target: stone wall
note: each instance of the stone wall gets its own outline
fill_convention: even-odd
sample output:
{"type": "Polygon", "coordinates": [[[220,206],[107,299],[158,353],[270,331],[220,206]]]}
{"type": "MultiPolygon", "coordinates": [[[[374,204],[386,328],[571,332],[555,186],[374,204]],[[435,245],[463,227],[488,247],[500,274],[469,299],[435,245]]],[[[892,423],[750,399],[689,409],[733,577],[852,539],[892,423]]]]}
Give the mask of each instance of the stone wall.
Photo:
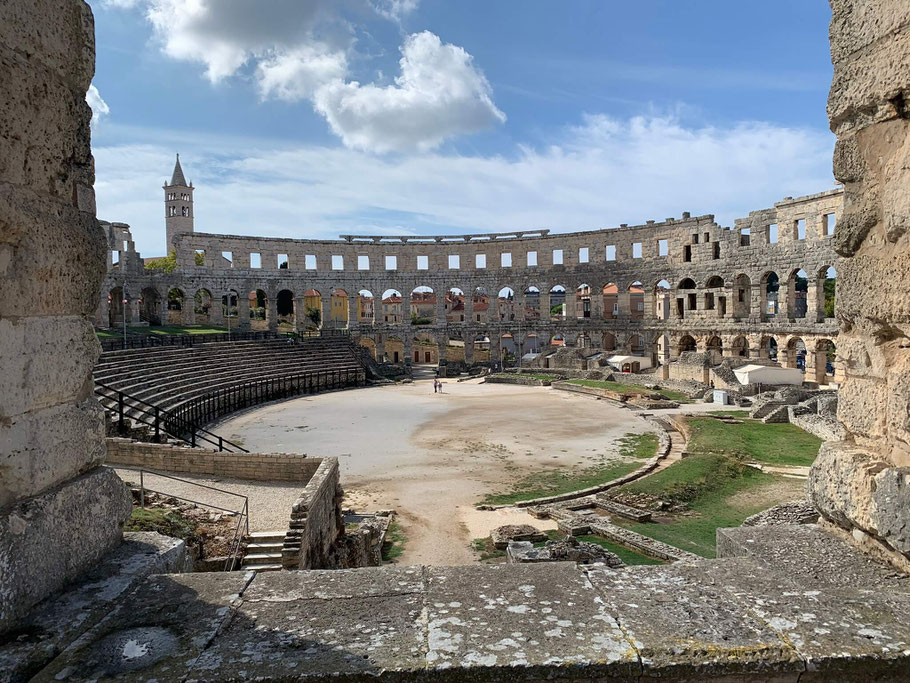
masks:
{"type": "Polygon", "coordinates": [[[285,541],[282,563],[287,568],[311,569],[316,568],[332,568],[337,566],[338,541],[345,531],[341,507],[343,493],[339,481],[339,471],[337,458],[323,458],[318,468],[292,507],[289,528],[285,541]]]}
{"type": "Polygon", "coordinates": [[[910,279],[910,27],[910,5],[900,0],[832,0],[833,15],[830,32],[834,77],[827,106],[831,129],[838,136],[834,158],[834,174],[845,186],[845,205],[835,238],[835,248],[841,257],[838,283],[839,357],[847,369],[838,404],[838,417],[847,432],[846,441],[825,444],[812,470],[809,487],[810,497],[825,519],[848,532],[867,549],[880,549],[905,567],[910,566],[910,423],[910,299],[906,286],[910,279]]]}
{"type": "Polygon", "coordinates": [[[113,472],[99,467],[104,455],[103,412],[92,396],[91,370],[100,349],[89,318],[97,307],[98,294],[105,271],[105,243],[95,216],[93,161],[90,148],[90,110],[84,98],[94,72],[93,16],[82,0],[4,0],[0,5],[0,292],[0,520],[0,633],[8,629],[27,609],[80,574],[121,541],[122,525],[131,510],[129,493],[113,472]]]}
{"type": "Polygon", "coordinates": [[[127,438],[109,437],[107,441],[106,464],[113,466],[119,465],[143,468],[155,471],[235,478],[256,481],[280,481],[305,483],[310,481],[322,462],[322,458],[310,458],[303,454],[218,452],[203,449],[135,441],[127,438]]]}

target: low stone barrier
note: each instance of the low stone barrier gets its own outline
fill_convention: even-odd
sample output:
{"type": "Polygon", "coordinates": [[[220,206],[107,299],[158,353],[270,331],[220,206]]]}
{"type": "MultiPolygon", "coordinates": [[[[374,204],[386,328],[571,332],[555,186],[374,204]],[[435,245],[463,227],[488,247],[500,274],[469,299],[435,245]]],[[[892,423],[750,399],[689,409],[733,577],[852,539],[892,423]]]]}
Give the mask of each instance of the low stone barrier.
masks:
{"type": "Polygon", "coordinates": [[[485,383],[499,383],[530,386],[550,386],[555,381],[559,381],[559,378],[554,378],[551,380],[544,380],[532,377],[528,377],[519,375],[505,377],[503,376],[490,376],[485,379],[485,383]]]}
{"type": "Polygon", "coordinates": [[[344,527],[341,505],[342,490],[339,485],[339,470],[337,458],[321,458],[318,467],[293,505],[282,552],[282,564],[285,568],[294,569],[331,568],[335,561],[332,557],[332,551],[344,527]]]}
{"type": "Polygon", "coordinates": [[[322,458],[311,458],[303,454],[245,453],[218,452],[195,448],[135,441],[127,438],[107,437],[105,464],[113,467],[120,466],[134,467],[163,472],[222,477],[258,481],[280,481],[305,483],[310,481],[322,462],[322,458]]]}
{"type": "Polygon", "coordinates": [[[575,384],[563,381],[552,383],[552,388],[558,390],[591,395],[616,401],[624,404],[628,402],[631,397],[630,394],[623,393],[605,389],[575,384]]]}
{"type": "Polygon", "coordinates": [[[596,507],[633,521],[640,522],[650,522],[652,517],[651,512],[622,504],[604,496],[596,496],[595,501],[596,507]]]}
{"type": "Polygon", "coordinates": [[[695,561],[705,559],[699,556],[677,548],[643,535],[598,519],[590,521],[591,532],[606,539],[620,544],[646,555],[671,562],[682,561],[695,561]]]}

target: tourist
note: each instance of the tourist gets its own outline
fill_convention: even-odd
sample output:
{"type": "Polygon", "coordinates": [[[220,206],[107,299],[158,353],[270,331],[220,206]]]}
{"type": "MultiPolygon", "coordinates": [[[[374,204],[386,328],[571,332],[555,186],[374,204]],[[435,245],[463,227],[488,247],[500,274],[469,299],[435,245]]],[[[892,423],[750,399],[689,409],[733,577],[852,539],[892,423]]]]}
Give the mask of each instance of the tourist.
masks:
{"type": "Polygon", "coordinates": [[[438,389],[439,382],[438,379],[434,379],[433,386],[434,390],[434,394],[437,393],[438,389]]]}

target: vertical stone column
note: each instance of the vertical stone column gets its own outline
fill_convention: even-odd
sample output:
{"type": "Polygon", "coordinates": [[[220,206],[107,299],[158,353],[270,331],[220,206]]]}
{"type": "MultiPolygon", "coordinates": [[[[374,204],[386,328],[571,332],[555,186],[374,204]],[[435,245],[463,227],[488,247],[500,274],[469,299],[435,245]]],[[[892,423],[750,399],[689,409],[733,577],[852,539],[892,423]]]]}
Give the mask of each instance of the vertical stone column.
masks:
{"type": "Polygon", "coordinates": [[[348,318],[347,325],[348,329],[354,329],[359,323],[359,294],[355,293],[353,294],[349,293],[348,300],[348,318]]]}
{"type": "Polygon", "coordinates": [[[596,288],[591,293],[591,320],[601,320],[603,317],[603,297],[602,292],[598,292],[596,288]]]}
{"type": "MultiPolygon", "coordinates": [[[[250,313],[250,303],[249,294],[244,288],[237,296],[237,317],[231,319],[231,323],[232,327],[236,326],[236,329],[245,331],[250,329],[251,324],[250,313]]],[[[228,292],[228,301],[230,301],[231,292],[228,292]]]]}
{"type": "Polygon", "coordinates": [[[321,328],[328,329],[334,327],[334,323],[331,319],[331,293],[321,295],[320,301],[321,303],[321,328]]]}
{"type": "Polygon", "coordinates": [[[474,334],[472,333],[464,336],[464,358],[466,366],[470,366],[473,364],[474,352],[474,334]]]}
{"type": "Polygon", "coordinates": [[[403,349],[404,358],[403,361],[407,366],[413,363],[413,334],[407,333],[402,335],[403,349]]]}
{"type": "Polygon", "coordinates": [[[385,347],[382,335],[378,335],[375,342],[376,354],[376,358],[377,362],[381,363],[385,361],[385,347]]]}
{"type": "Polygon", "coordinates": [[[90,110],[84,99],[94,71],[93,17],[86,3],[75,0],[3,0],[0,4],[0,156],[0,334],[0,536],[0,634],[8,631],[29,608],[84,572],[120,542],[122,525],[132,510],[129,492],[114,472],[101,466],[105,453],[103,411],[94,398],[91,373],[100,348],[91,323],[105,271],[107,244],[95,215],[93,162],[90,147],[90,110]]]}
{"type": "Polygon", "coordinates": [[[473,324],[474,320],[473,291],[465,293],[464,305],[465,317],[465,323],[469,325],[473,324]]]}
{"type": "Polygon", "coordinates": [[[169,320],[168,297],[169,288],[166,286],[158,290],[159,294],[159,309],[158,314],[161,325],[167,325],[169,320]]]}
{"type": "Polygon", "coordinates": [[[445,291],[436,292],[436,300],[434,312],[435,318],[435,324],[441,326],[445,326],[446,322],[445,299],[445,291]]]}
{"type": "Polygon", "coordinates": [[[565,305],[565,317],[567,322],[574,322],[577,318],[577,291],[574,286],[568,286],[566,290],[565,305]]]}
{"type": "Polygon", "coordinates": [[[524,321],[526,318],[526,299],[523,289],[521,292],[517,291],[515,293],[514,303],[513,307],[515,314],[515,321],[524,321]]]}
{"type": "Polygon", "coordinates": [[[277,331],[278,327],[277,294],[277,292],[271,291],[267,293],[267,298],[266,315],[268,330],[273,332],[277,331]]]}
{"type": "Polygon", "coordinates": [[[195,302],[193,297],[185,295],[182,304],[181,316],[184,325],[195,325],[195,302]]]}
{"type": "Polygon", "coordinates": [[[225,326],[225,320],[222,302],[222,298],[220,294],[214,293],[212,299],[209,316],[211,324],[215,326],[225,326]]]}
{"type": "Polygon", "coordinates": [[[302,331],[306,329],[308,319],[306,315],[305,297],[302,295],[296,295],[294,301],[294,307],[295,327],[297,331],[302,331]]]}
{"type": "Polygon", "coordinates": [[[847,368],[838,401],[838,419],[847,432],[847,441],[824,444],[809,475],[809,497],[825,519],[850,532],[850,537],[866,548],[887,556],[906,571],[910,568],[910,490],[906,483],[910,452],[910,303],[905,284],[910,281],[910,104],[910,5],[904,2],[870,2],[858,0],[832,0],[831,47],[834,75],[827,107],[831,128],[838,138],[834,155],[834,173],[845,189],[844,208],[834,235],[834,247],[839,255],[837,305],[842,324],[837,341],[838,365],[847,368]]]}
{"type": "Polygon", "coordinates": [[[628,286],[624,286],[620,285],[618,293],[618,298],[619,318],[627,320],[631,318],[630,297],[628,286]]]}
{"type": "Polygon", "coordinates": [[[539,300],[540,316],[540,321],[550,321],[551,317],[550,312],[550,294],[548,288],[542,287],[539,300]]]}

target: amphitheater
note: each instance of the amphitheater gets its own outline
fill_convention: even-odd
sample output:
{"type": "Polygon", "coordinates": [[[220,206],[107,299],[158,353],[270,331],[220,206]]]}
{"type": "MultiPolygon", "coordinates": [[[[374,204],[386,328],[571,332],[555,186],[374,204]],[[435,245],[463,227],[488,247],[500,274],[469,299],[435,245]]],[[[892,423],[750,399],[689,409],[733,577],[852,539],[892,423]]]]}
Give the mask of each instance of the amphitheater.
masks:
{"type": "Polygon", "coordinates": [[[96,220],[87,91],[94,69],[94,32],[90,8],[81,0],[10,0],[0,6],[0,159],[0,420],[0,680],[573,680],[902,681],[910,678],[910,497],[910,310],[906,291],[880,283],[906,281],[909,266],[910,10],[895,1],[832,0],[831,47],[835,73],[828,105],[838,189],[783,200],[723,228],[708,214],[566,234],[541,231],[420,237],[344,236],[329,242],[195,233],[193,192],[179,159],[164,187],[166,258],[142,259],[125,224],[96,220]],[[204,535],[215,536],[215,557],[199,552],[204,535]],[[172,520],[170,526],[135,526],[146,519],[172,520]]]}

